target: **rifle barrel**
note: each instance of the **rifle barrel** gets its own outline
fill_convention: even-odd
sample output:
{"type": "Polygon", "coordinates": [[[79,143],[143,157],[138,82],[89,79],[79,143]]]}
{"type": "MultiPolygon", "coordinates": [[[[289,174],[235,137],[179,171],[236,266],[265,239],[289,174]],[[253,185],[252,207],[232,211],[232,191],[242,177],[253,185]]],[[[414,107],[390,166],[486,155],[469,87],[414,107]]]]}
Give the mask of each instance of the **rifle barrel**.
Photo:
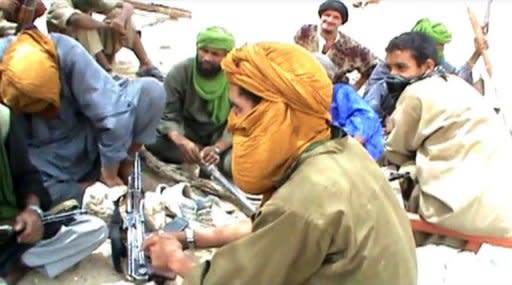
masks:
{"type": "Polygon", "coordinates": [[[244,208],[243,210],[246,215],[250,216],[256,212],[256,208],[252,205],[244,194],[242,190],[232,183],[219,171],[217,167],[213,165],[205,166],[206,169],[212,176],[217,181],[232,194],[234,195],[237,200],[241,203],[244,208]]]}

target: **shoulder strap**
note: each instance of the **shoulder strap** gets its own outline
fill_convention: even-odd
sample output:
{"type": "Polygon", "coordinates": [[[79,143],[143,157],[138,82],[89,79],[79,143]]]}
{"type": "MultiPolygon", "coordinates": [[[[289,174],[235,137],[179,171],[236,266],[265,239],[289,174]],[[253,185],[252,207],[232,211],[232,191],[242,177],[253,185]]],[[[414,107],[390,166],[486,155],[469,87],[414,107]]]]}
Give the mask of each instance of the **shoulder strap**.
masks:
{"type": "Polygon", "coordinates": [[[0,134],[1,142],[4,143],[7,137],[9,131],[10,125],[10,109],[6,106],[2,104],[0,104],[0,134]]]}

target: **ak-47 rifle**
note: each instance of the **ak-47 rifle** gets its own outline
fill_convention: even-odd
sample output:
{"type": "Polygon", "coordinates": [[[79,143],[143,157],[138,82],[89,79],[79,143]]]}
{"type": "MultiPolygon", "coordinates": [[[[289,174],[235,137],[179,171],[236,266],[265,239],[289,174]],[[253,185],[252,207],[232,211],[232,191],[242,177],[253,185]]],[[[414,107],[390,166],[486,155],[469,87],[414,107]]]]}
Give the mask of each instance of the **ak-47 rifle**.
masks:
{"type": "Polygon", "coordinates": [[[157,284],[162,284],[167,280],[171,280],[175,279],[176,275],[172,273],[167,273],[155,272],[152,267],[148,256],[141,250],[143,241],[148,232],[144,216],[144,193],[142,179],[141,159],[139,153],[135,153],[134,168],[132,175],[129,177],[128,186],[128,190],[126,196],[126,216],[123,223],[127,233],[126,247],[127,259],[127,274],[129,278],[136,282],[144,282],[152,280],[157,284]]]}
{"type": "Polygon", "coordinates": [[[126,216],[124,222],[124,224],[127,230],[127,272],[128,276],[136,281],[145,281],[149,280],[150,273],[149,266],[149,261],[147,257],[141,249],[145,237],[146,229],[144,215],[143,211],[144,207],[144,197],[141,174],[141,164],[139,155],[137,152],[135,155],[133,174],[129,177],[128,190],[126,197],[126,216]]]}

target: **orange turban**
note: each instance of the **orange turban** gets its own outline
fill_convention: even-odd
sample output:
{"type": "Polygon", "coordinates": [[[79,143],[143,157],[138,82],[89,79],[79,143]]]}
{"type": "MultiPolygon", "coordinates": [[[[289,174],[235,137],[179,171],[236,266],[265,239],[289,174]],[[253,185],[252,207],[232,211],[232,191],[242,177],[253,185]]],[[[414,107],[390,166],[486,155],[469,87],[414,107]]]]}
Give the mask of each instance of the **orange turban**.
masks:
{"type": "Polygon", "coordinates": [[[3,61],[0,66],[0,96],[3,102],[11,107],[14,112],[27,113],[37,115],[46,118],[52,118],[58,115],[60,107],[60,94],[61,86],[60,81],[59,62],[57,50],[52,40],[37,29],[31,30],[24,30],[12,42],[5,53],[3,61]]]}
{"type": "Polygon", "coordinates": [[[228,121],[228,128],[233,134],[233,175],[235,183],[248,193],[257,194],[271,194],[275,189],[275,184],[285,173],[307,147],[312,143],[330,138],[330,110],[333,89],[332,84],[324,69],[308,51],[297,45],[274,43],[259,43],[245,46],[229,53],[222,63],[222,67],[230,83],[240,86],[263,98],[261,102],[245,116],[239,117],[231,111],[228,121]]]}

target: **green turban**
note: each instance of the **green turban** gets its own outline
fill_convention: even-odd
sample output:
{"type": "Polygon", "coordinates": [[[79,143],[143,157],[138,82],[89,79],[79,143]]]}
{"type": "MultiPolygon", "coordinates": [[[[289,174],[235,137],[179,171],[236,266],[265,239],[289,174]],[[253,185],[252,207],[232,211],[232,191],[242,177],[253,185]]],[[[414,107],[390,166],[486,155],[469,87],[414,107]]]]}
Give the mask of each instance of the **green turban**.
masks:
{"type": "Polygon", "coordinates": [[[233,36],[230,32],[225,29],[221,27],[214,26],[207,29],[198,33],[197,40],[197,48],[211,47],[209,48],[224,49],[228,51],[228,52],[232,50],[235,46],[235,40],[233,36]]]}
{"type": "Polygon", "coordinates": [[[418,21],[411,31],[416,32],[422,32],[427,34],[433,38],[437,42],[440,44],[445,44],[450,42],[452,38],[452,35],[448,29],[444,24],[440,23],[434,23],[427,18],[425,18],[418,21]]]}

